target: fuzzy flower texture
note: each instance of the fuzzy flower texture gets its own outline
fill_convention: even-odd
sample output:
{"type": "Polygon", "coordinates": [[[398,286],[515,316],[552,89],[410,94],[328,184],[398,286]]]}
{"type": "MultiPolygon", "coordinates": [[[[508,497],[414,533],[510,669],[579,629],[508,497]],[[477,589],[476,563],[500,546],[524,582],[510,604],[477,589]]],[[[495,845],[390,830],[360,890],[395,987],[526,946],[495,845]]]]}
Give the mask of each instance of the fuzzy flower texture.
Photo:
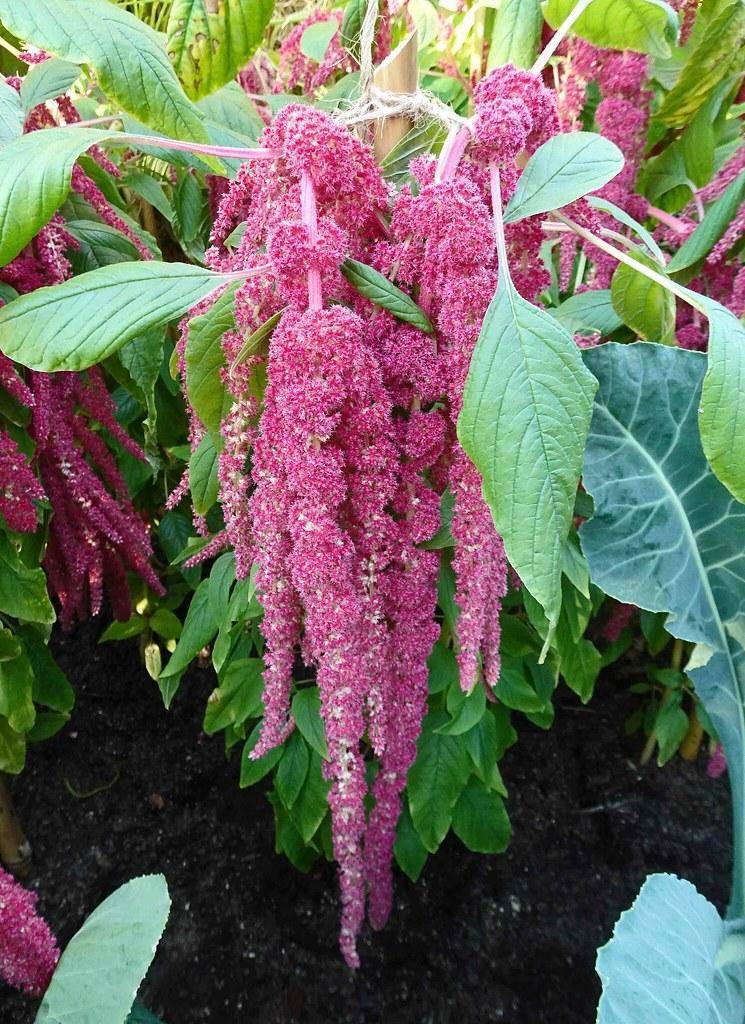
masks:
{"type": "MultiPolygon", "coordinates": [[[[43,563],[51,592],[57,599],[63,628],[100,610],[106,592],[115,618],[125,620],[132,614],[127,571],[137,573],[157,594],[164,591],[149,562],[152,551],[148,528],[135,509],[111,448],[111,440],[136,459],[144,460],[144,453],[117,422],[115,405],[98,368],[80,374],[22,371],[0,352],[0,386],[12,400],[30,411],[30,425],[24,436],[0,430],[0,514],[10,531],[32,533],[39,525],[43,502],[50,508],[49,532],[43,563]]],[[[67,231],[63,218],[57,213],[16,258],[0,270],[0,280],[22,294],[67,280],[73,271],[67,255],[79,245],[67,231]]],[[[72,173],[72,187],[100,218],[129,237],[143,258],[151,259],[151,253],[109,203],[93,181],[76,165],[72,173]]],[[[62,96],[33,108],[26,121],[26,132],[81,120],[68,97],[62,96]]],[[[102,170],[118,178],[119,170],[95,146],[92,155],[102,170]]],[[[41,63],[46,57],[29,54],[29,62],[41,63]]],[[[12,87],[20,88],[20,79],[7,80],[12,87]]]]}
{"type": "Polygon", "coordinates": [[[36,908],[37,896],[14,880],[12,876],[0,867],[0,977],[7,984],[38,998],[45,992],[60,956],[56,940],[45,921],[38,914],[36,908]]]}
{"type": "MultiPolygon", "coordinates": [[[[225,383],[234,401],[221,426],[220,497],[226,526],[209,551],[231,544],[240,576],[255,563],[265,619],[264,727],[251,756],[257,759],[283,742],[294,728],[289,708],[297,654],[316,672],[328,748],[325,766],[341,892],[341,951],[351,967],[359,964],[356,942],[367,909],[373,928],[384,926],[392,906],[392,854],[402,795],[427,706],[429,654],[442,629],[436,615],[439,553],[421,547],[439,529],[441,500],[452,500],[452,566],[460,615],[455,646],[463,690],[495,687],[499,679],[499,611],[507,586],[507,559],[481,494],[480,477],[456,441],[456,426],[469,362],[497,276],[489,182],[491,168],[498,167],[507,199],[519,178],[518,153],[533,150],[559,129],[553,94],[532,74],[506,66],[490,74],[477,88],[475,133],[449,142],[439,159],[417,159],[412,168],[417,184],[396,194],[386,185],[367,145],[328,116],[307,106],[287,105],[266,129],[260,143],[278,154],[271,168],[245,163],[219,204],[209,258],[213,269],[248,272],[236,299],[236,329],[224,335],[225,383]],[[436,328],[432,335],[400,322],[353,291],[339,270],[346,256],[368,262],[418,299],[436,328]],[[267,353],[236,361],[246,337],[281,310],[267,353]],[[266,386],[261,405],[256,396],[255,371],[265,361],[266,386]],[[246,229],[235,252],[223,243],[240,222],[246,229]],[[369,796],[365,750],[377,763],[369,796]]],[[[527,220],[506,229],[514,284],[531,300],[549,283],[538,256],[543,237],[539,220],[527,220]]],[[[192,416],[192,443],[198,443],[205,428],[192,416]]]]}

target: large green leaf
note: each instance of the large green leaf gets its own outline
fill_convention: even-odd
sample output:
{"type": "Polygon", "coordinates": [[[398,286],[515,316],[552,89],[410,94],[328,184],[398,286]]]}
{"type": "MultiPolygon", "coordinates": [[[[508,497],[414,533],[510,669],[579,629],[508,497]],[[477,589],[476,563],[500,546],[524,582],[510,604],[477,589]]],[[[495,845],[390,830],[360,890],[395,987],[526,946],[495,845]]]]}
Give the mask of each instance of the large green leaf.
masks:
{"type": "Polygon", "coordinates": [[[210,600],[210,580],[205,578],[198,586],[192,598],[178,643],[168,663],[161,673],[159,683],[166,707],[169,707],[184,672],[192,660],[214,637],[218,629],[218,624],[210,600]]]}
{"type": "Polygon", "coordinates": [[[703,385],[699,424],[704,451],[711,466],[717,476],[738,500],[745,503],[745,325],[721,304],[707,299],[706,306],[709,322],[708,366],[703,385]]]}
{"type": "Polygon", "coordinates": [[[529,68],[535,62],[543,24],[543,17],[539,0],[502,0],[495,12],[488,59],[488,70],[511,62],[516,67],[529,68]]]}
{"type": "Polygon", "coordinates": [[[20,97],[24,108],[27,113],[40,104],[63,95],[72,87],[81,75],[81,69],[77,64],[56,58],[51,58],[30,67],[22,82],[20,90],[20,97]]]}
{"type": "MultiPolygon", "coordinates": [[[[674,339],[676,307],[675,297],[670,290],[627,264],[619,262],[611,282],[611,296],[613,307],[624,322],[643,339],[670,344],[674,339]]],[[[664,276],[665,270],[650,257],[639,250],[630,255],[634,260],[664,276]]]]}
{"type": "Polygon", "coordinates": [[[108,137],[106,132],[69,126],[55,129],[30,133],[0,149],[0,206],[7,210],[23,211],[23,215],[5,216],[0,219],[0,264],[4,265],[14,258],[51,218],[68,195],[73,165],[79,156],[95,143],[108,137]]]}
{"type": "Polygon", "coordinates": [[[593,290],[578,293],[568,298],[558,306],[547,310],[570,332],[593,333],[597,331],[602,335],[608,335],[622,326],[623,322],[614,309],[609,290],[593,290]]]}
{"type": "Polygon", "coordinates": [[[239,283],[235,282],[226,289],[207,312],[192,319],[189,325],[185,354],[187,391],[190,403],[200,420],[211,434],[218,436],[221,422],[232,401],[221,376],[226,363],[221,341],[224,334],[235,327],[234,302],[239,283]]]}
{"type": "Polygon", "coordinates": [[[666,125],[677,128],[685,127],[728,74],[741,73],[745,56],[745,4],[740,0],[736,0],[722,8],[690,53],[677,81],[665,98],[656,116],[666,125]]]}
{"type": "Polygon", "coordinates": [[[504,212],[504,223],[510,223],[568,205],[577,199],[605,185],[624,167],[624,156],[614,143],[593,132],[570,132],[554,136],[536,150],[528,161],[504,212]]]}
{"type": "MultiPolygon", "coordinates": [[[[677,32],[677,17],[672,8],[660,0],[594,0],[572,26],[572,31],[599,47],[622,50],[628,49],[663,57],[669,57],[677,32]]],[[[550,26],[557,29],[576,5],[575,0],[549,0],[544,6],[544,15],[550,26]]]]}
{"type": "Polygon", "coordinates": [[[453,829],[464,844],[474,852],[487,853],[501,853],[507,848],[511,834],[511,827],[502,797],[473,776],[462,792],[453,810],[452,821],[453,829]]]}
{"type": "Polygon", "coordinates": [[[244,67],[259,45],[272,13],[274,5],[273,0],[173,0],[167,28],[167,51],[188,94],[196,99],[213,92],[231,80],[244,67]]]}
{"type": "Polygon", "coordinates": [[[167,921],[171,903],[165,879],[161,874],[136,878],[120,887],[94,910],[68,944],[62,955],[35,1019],[36,1024],[114,1024],[123,1024],[129,1014],[138,988],[151,962],[167,921]]]}
{"type": "Polygon", "coordinates": [[[745,654],[743,647],[745,612],[745,507],[737,503],[709,469],[702,448],[696,419],[707,357],[698,353],[649,344],[620,345],[611,343],[585,352],[585,360],[600,382],[586,452],[584,482],[595,503],[595,516],[581,527],[580,536],[594,583],[615,598],[655,612],[667,612],[666,629],[675,636],[699,645],[688,671],[723,743],[731,769],[735,814],[735,878],[732,907],[734,917],[745,912],[745,881],[742,839],[745,826],[742,787],[745,752],[745,654]]]}
{"type": "Polygon", "coordinates": [[[232,726],[240,726],[247,718],[256,716],[261,710],[263,683],[262,676],[264,664],[262,658],[240,658],[231,662],[223,675],[219,686],[210,696],[206,707],[204,719],[204,731],[209,735],[232,726]]]}
{"type": "Polygon", "coordinates": [[[205,516],[212,507],[217,499],[219,491],[218,468],[219,452],[212,434],[206,433],[191,456],[188,469],[190,490],[195,513],[200,516],[205,516]]]}
{"type": "Polygon", "coordinates": [[[158,35],[146,24],[127,11],[105,0],[0,0],[0,21],[18,37],[73,63],[89,65],[95,71],[102,89],[122,110],[135,116],[145,123],[175,138],[207,142],[208,138],[199,113],[183,92],[158,35]]]}
{"type": "Polygon", "coordinates": [[[409,773],[407,785],[408,801],[412,820],[422,842],[429,852],[435,852],[446,835],[451,823],[452,813],[470,774],[470,761],[463,741],[458,737],[441,734],[436,730],[448,720],[444,712],[428,715],[418,742],[417,758],[409,773]]]}
{"type": "Polygon", "coordinates": [[[715,907],[699,893],[691,883],[670,874],[654,874],[647,878],[632,907],[620,916],[610,941],[598,951],[596,967],[603,985],[597,1018],[598,1024],[742,1024],[745,1013],[745,993],[742,989],[740,971],[735,965],[721,969],[717,961],[726,939],[726,928],[715,907]]]}
{"type": "Polygon", "coordinates": [[[27,367],[48,372],[60,370],[81,370],[97,363],[148,329],[180,317],[211,291],[226,281],[224,277],[199,267],[179,263],[130,262],[102,268],[69,280],[58,286],[42,288],[20,297],[0,310],[0,351],[27,367]]]}
{"type": "Polygon", "coordinates": [[[483,477],[484,496],[490,506],[497,529],[503,538],[508,558],[533,596],[540,601],[552,626],[557,622],[560,608],[562,548],[570,526],[596,383],[585,367],[571,336],[546,312],[520,297],[506,274],[501,274],[498,287],[487,313],[470,365],[458,427],[459,440],[483,477]]]}
{"type": "Polygon", "coordinates": [[[55,613],[47,593],[46,580],[43,570],[39,567],[29,568],[23,564],[18,554],[5,533],[0,532],[0,612],[29,622],[51,623],[55,621],[55,613]]]}
{"type": "Polygon", "coordinates": [[[6,84],[4,80],[0,77],[0,143],[6,143],[17,138],[22,134],[24,119],[24,112],[18,92],[10,86],[6,84]]]}

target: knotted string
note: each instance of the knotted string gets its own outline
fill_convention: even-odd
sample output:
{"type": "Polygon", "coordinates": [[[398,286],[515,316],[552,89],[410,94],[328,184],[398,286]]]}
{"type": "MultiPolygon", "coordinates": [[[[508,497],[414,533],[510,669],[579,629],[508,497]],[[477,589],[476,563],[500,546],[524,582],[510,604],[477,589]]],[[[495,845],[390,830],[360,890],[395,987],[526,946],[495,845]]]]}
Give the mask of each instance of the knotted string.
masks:
{"type": "Polygon", "coordinates": [[[360,34],[360,98],[345,109],[338,110],[336,116],[348,126],[367,123],[394,117],[406,117],[415,123],[422,120],[434,120],[450,128],[465,126],[468,122],[435,96],[420,89],[413,94],[393,92],[381,89],[374,84],[373,53],[379,6],[379,0],[368,0],[360,34]]]}

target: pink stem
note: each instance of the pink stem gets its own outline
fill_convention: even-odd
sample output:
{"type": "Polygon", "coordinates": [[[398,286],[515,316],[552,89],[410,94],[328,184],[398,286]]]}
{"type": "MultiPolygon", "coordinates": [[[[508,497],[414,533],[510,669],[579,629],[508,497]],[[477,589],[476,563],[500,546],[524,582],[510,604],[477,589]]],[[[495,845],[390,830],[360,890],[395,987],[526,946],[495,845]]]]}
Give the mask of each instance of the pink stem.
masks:
{"type": "Polygon", "coordinates": [[[500,173],[497,161],[491,161],[489,165],[494,230],[498,259],[498,269],[500,276],[504,273],[509,280],[509,270],[504,227],[502,204],[500,173]]]}
{"type": "MultiPolygon", "coordinates": [[[[308,229],[310,243],[313,247],[317,243],[318,225],[316,195],[312,180],[309,174],[303,170],[301,178],[301,212],[302,222],[308,229]]],[[[319,269],[311,268],[308,272],[308,304],[310,310],[320,310],[323,304],[321,275],[319,269]]]]}
{"type": "MultiPolygon", "coordinates": [[[[238,148],[204,144],[175,140],[158,136],[147,136],[122,133],[122,142],[144,146],[152,146],[213,156],[240,159],[274,160],[280,155],[277,150],[262,148],[238,148]]],[[[115,136],[106,141],[117,141],[115,136]]]]}
{"type": "Polygon", "coordinates": [[[435,174],[435,183],[440,183],[448,181],[453,177],[462,158],[471,136],[471,130],[467,127],[463,127],[455,131],[451,130],[440,153],[435,174]]]}
{"type": "Polygon", "coordinates": [[[653,217],[676,233],[682,235],[688,234],[688,228],[682,220],[648,203],[647,210],[648,215],[653,217]]]}

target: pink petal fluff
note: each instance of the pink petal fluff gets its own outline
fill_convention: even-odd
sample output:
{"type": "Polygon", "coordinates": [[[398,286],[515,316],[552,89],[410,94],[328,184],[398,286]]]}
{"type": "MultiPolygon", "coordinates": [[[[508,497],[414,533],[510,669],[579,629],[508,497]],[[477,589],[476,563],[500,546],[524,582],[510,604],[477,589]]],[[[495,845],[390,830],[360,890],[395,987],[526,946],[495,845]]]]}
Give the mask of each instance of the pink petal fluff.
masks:
{"type": "Polygon", "coordinates": [[[7,984],[39,999],[45,992],[60,956],[56,940],[45,921],[38,914],[36,908],[37,896],[23,887],[10,875],[0,867],[0,975],[7,984]]]}

